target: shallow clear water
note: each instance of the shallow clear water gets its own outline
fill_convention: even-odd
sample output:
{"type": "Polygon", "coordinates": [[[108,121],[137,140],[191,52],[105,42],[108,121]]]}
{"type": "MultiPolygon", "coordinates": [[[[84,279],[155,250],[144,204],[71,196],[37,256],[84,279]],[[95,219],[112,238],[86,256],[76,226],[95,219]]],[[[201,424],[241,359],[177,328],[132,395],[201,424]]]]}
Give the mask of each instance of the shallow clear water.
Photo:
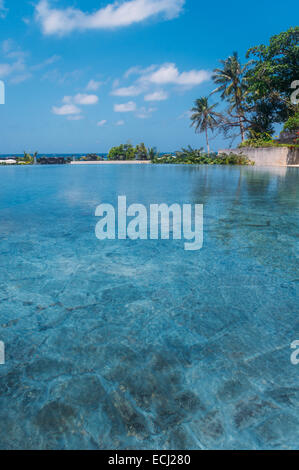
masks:
{"type": "Polygon", "coordinates": [[[5,167],[0,169],[0,339],[6,343],[6,364],[0,366],[0,449],[149,449],[153,448],[174,449],[240,449],[297,448],[299,435],[299,367],[291,364],[291,342],[299,338],[298,303],[298,258],[299,168],[287,168],[156,166],[93,166],[5,167]],[[98,241],[95,236],[95,208],[101,202],[116,203],[118,195],[126,195],[129,203],[204,203],[204,245],[202,250],[193,252],[184,251],[181,241],[98,241]]]}

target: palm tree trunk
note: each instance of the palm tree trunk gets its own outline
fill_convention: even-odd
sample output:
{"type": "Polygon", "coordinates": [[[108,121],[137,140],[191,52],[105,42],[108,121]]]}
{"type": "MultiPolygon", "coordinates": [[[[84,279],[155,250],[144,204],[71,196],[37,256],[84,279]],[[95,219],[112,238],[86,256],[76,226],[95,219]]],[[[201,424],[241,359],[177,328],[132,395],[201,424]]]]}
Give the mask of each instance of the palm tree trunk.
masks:
{"type": "Polygon", "coordinates": [[[208,136],[208,132],[206,127],[205,131],[206,137],[207,149],[208,155],[209,157],[210,151],[208,136]]]}
{"type": "Polygon", "coordinates": [[[245,139],[245,132],[243,123],[242,118],[241,114],[240,116],[239,114],[239,122],[241,134],[242,143],[245,139]]]}
{"type": "Polygon", "coordinates": [[[237,88],[235,88],[235,95],[236,109],[239,120],[239,125],[241,134],[241,138],[242,142],[244,141],[245,137],[245,132],[243,123],[242,118],[244,117],[242,112],[241,103],[237,92],[237,88]]]}

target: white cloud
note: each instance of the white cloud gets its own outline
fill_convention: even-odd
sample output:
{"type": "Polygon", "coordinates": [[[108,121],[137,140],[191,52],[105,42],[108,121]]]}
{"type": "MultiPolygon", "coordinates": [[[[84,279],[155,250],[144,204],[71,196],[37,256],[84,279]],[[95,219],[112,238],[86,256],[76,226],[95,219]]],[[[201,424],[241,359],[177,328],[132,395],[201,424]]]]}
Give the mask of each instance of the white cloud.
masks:
{"type": "Polygon", "coordinates": [[[179,74],[175,83],[179,85],[188,86],[194,86],[199,85],[205,81],[209,80],[211,76],[210,72],[203,70],[198,71],[196,70],[191,70],[193,71],[185,72],[179,74]]]}
{"type": "Polygon", "coordinates": [[[86,88],[87,91],[97,91],[99,87],[100,87],[102,83],[98,81],[96,81],[92,79],[91,79],[87,85],[86,88]]]}
{"type": "Polygon", "coordinates": [[[142,75],[141,80],[160,85],[173,84],[182,86],[191,87],[199,85],[205,81],[209,80],[211,75],[209,71],[203,70],[192,70],[188,72],[184,72],[180,73],[178,69],[174,63],[166,63],[152,73],[142,75]]]}
{"type": "Polygon", "coordinates": [[[98,103],[98,96],[90,94],[78,94],[73,97],[74,103],[81,105],[93,105],[98,103]]]}
{"type": "Polygon", "coordinates": [[[143,75],[143,79],[151,82],[157,84],[163,84],[176,83],[177,78],[179,74],[175,64],[164,64],[166,65],[162,65],[159,69],[152,73],[148,75],[143,75]]]}
{"type": "Polygon", "coordinates": [[[91,13],[86,13],[82,10],[70,7],[66,8],[54,8],[48,0],[40,0],[35,9],[35,17],[37,22],[40,23],[43,33],[47,35],[55,34],[62,35],[75,31],[82,31],[96,29],[108,29],[128,26],[132,24],[141,22],[156,15],[163,15],[167,20],[178,16],[182,10],[185,0],[128,0],[120,2],[116,1],[91,13]]]}
{"type": "Polygon", "coordinates": [[[129,101],[131,102],[120,104],[115,104],[114,107],[114,111],[117,112],[132,112],[136,110],[136,103],[132,101],[129,101]]]}
{"type": "Polygon", "coordinates": [[[143,91],[143,88],[139,86],[132,85],[132,86],[120,88],[118,88],[112,91],[111,94],[115,96],[125,97],[132,96],[136,96],[140,95],[143,91]]]}
{"type": "MultiPolygon", "coordinates": [[[[53,106],[52,108],[52,112],[57,115],[78,115],[83,111],[76,105],[93,105],[98,102],[98,98],[96,95],[80,94],[80,93],[74,96],[64,96],[62,100],[63,105],[59,107],[53,106]]],[[[77,117],[71,120],[77,120],[81,118],[77,117]]]]}
{"type": "Polygon", "coordinates": [[[52,111],[54,114],[63,116],[80,114],[81,112],[80,108],[73,104],[65,104],[60,107],[56,107],[54,106],[52,107],[52,111]]]}
{"type": "Polygon", "coordinates": [[[158,91],[145,95],[144,100],[147,101],[162,101],[167,99],[168,98],[168,94],[165,92],[161,90],[162,91],[158,91]]]}
{"type": "Polygon", "coordinates": [[[4,0],[0,0],[0,19],[4,19],[6,16],[8,12],[8,10],[5,6],[4,0]]]}
{"type": "Polygon", "coordinates": [[[159,89],[161,85],[166,86],[175,86],[181,89],[189,89],[202,83],[210,79],[211,73],[206,70],[193,70],[180,72],[175,63],[165,63],[159,66],[155,64],[145,68],[137,66],[132,67],[125,73],[124,78],[127,79],[133,75],[137,75],[137,76],[131,85],[126,87],[119,87],[119,81],[117,84],[117,88],[114,87],[110,94],[117,96],[137,96],[145,92],[145,101],[162,101],[168,99],[168,94],[166,91],[159,89]]]}
{"type": "Polygon", "coordinates": [[[124,120],[121,120],[117,121],[115,125],[118,126],[122,126],[126,123],[125,122],[124,120]]]}
{"type": "Polygon", "coordinates": [[[67,104],[72,103],[79,105],[93,105],[98,103],[98,98],[96,95],[82,94],[78,93],[80,94],[78,94],[74,96],[64,96],[64,97],[62,101],[67,104]]]}
{"type": "Polygon", "coordinates": [[[100,127],[104,126],[107,122],[107,120],[102,120],[98,122],[97,125],[99,127],[100,127]]]}
{"type": "Polygon", "coordinates": [[[143,75],[155,70],[156,66],[157,65],[152,65],[144,69],[142,67],[138,66],[134,66],[130,68],[125,72],[124,76],[125,78],[129,78],[132,75],[143,75]]]}

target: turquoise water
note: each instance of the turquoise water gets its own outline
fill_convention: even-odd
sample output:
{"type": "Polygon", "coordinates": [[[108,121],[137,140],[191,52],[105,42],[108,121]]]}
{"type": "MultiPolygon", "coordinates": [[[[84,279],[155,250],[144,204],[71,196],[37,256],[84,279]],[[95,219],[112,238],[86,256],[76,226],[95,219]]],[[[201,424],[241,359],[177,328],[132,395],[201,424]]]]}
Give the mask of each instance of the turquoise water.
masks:
{"type": "Polygon", "coordinates": [[[6,344],[6,364],[0,366],[0,449],[294,449],[298,447],[299,431],[299,366],[292,365],[290,344],[299,338],[298,304],[299,168],[212,167],[127,165],[86,166],[4,167],[0,171],[0,338],[6,344]],[[128,203],[204,203],[204,245],[201,251],[185,252],[181,241],[130,240],[100,241],[95,237],[95,207],[102,202],[116,204],[118,195],[126,195],[128,203]]]}

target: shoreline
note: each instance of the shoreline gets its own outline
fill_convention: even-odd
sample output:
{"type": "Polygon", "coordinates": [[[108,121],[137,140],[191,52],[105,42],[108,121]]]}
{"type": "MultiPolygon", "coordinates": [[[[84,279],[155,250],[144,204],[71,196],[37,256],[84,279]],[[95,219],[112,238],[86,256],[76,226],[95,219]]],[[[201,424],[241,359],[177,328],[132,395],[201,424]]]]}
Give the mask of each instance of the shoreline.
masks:
{"type": "Polygon", "coordinates": [[[149,160],[145,160],[141,161],[137,160],[114,160],[108,161],[105,160],[101,161],[71,161],[70,164],[73,165],[89,165],[96,164],[94,165],[103,164],[149,164],[152,162],[149,160]]]}

